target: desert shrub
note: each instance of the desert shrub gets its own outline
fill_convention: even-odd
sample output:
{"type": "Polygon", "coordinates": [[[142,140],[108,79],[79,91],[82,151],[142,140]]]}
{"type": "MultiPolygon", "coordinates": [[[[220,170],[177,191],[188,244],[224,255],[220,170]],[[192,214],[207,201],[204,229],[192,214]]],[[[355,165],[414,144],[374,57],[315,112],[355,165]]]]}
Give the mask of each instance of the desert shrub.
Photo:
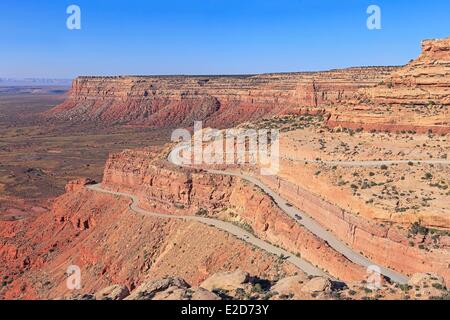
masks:
{"type": "Polygon", "coordinates": [[[197,216],[207,216],[208,214],[208,210],[204,209],[205,208],[200,208],[196,213],[197,216]]]}
{"type": "Polygon", "coordinates": [[[427,235],[429,231],[428,228],[425,227],[420,224],[420,222],[415,222],[411,227],[409,231],[410,231],[410,234],[415,235],[419,234],[423,235],[427,235]]]}
{"type": "Polygon", "coordinates": [[[185,210],[185,206],[183,204],[179,203],[176,203],[174,204],[175,208],[183,210],[184,208],[185,210]]]}
{"type": "Polygon", "coordinates": [[[427,172],[424,177],[426,180],[430,180],[434,177],[433,176],[431,173],[427,172]]]}
{"type": "Polygon", "coordinates": [[[261,284],[260,283],[256,283],[252,288],[252,292],[259,293],[264,293],[264,289],[263,289],[261,284]]]}
{"type": "Polygon", "coordinates": [[[406,292],[410,290],[412,288],[407,284],[399,284],[399,288],[403,291],[406,292]]]}

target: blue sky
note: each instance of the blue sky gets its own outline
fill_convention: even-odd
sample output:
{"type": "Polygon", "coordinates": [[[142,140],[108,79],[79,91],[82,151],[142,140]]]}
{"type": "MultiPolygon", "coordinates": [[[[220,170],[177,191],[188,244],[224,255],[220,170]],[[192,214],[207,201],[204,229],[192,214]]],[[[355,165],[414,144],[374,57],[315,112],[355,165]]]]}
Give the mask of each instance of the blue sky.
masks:
{"type": "Polygon", "coordinates": [[[446,0],[258,0],[120,0],[1,0],[0,5],[0,77],[37,77],[70,78],[80,75],[155,74],[234,74],[320,70],[361,65],[395,65],[404,64],[420,53],[420,40],[450,36],[450,1],[446,0]],[[366,26],[366,8],[372,4],[380,5],[382,12],[382,30],[368,30],[366,26]],[[82,15],[82,29],[71,31],[66,28],[66,8],[72,4],[80,5],[82,15]]]}

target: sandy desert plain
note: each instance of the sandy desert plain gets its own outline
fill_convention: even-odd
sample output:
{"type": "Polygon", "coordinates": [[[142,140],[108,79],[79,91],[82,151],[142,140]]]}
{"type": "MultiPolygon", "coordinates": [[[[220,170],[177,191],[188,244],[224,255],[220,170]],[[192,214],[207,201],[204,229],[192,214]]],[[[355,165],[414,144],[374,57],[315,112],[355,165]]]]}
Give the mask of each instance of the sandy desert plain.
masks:
{"type": "Polygon", "coordinates": [[[313,73],[295,73],[240,76],[156,77],[135,76],[101,77],[78,77],[70,87],[0,87],[0,299],[192,300],[403,299],[449,299],[450,280],[450,38],[423,41],[421,56],[402,67],[364,67],[313,73]],[[276,129],[280,131],[280,170],[274,175],[262,176],[257,166],[199,165],[187,168],[169,160],[174,147],[171,136],[174,129],[192,127],[194,121],[203,121],[205,128],[276,129]],[[71,291],[67,286],[67,267],[79,266],[82,277],[81,288],[71,291]],[[367,271],[370,264],[381,269],[380,286],[372,286],[373,274],[367,271]]]}

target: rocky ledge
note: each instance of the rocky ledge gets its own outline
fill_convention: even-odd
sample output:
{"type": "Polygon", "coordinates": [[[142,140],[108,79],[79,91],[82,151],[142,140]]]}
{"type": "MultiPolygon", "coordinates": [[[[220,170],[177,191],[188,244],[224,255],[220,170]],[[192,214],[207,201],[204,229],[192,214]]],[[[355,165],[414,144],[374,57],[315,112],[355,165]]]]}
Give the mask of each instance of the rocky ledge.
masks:
{"type": "Polygon", "coordinates": [[[354,129],[363,129],[373,131],[410,131],[420,133],[426,133],[431,132],[441,134],[450,134],[450,37],[445,39],[427,40],[422,42],[422,54],[405,66],[396,70],[388,77],[373,87],[362,88],[355,97],[342,106],[337,106],[331,113],[328,123],[329,127],[344,127],[354,129]]]}
{"type": "Polygon", "coordinates": [[[72,300],[231,300],[320,300],[385,299],[449,299],[449,294],[441,277],[433,274],[415,274],[407,285],[399,286],[383,282],[379,288],[372,287],[366,283],[354,283],[348,286],[324,277],[308,277],[304,275],[296,275],[284,278],[277,281],[270,281],[251,276],[247,273],[240,270],[232,272],[224,272],[215,274],[196,287],[191,287],[184,279],[177,277],[169,277],[155,280],[145,281],[135,289],[131,291],[124,285],[113,285],[94,293],[78,293],[62,298],[72,300]]]}

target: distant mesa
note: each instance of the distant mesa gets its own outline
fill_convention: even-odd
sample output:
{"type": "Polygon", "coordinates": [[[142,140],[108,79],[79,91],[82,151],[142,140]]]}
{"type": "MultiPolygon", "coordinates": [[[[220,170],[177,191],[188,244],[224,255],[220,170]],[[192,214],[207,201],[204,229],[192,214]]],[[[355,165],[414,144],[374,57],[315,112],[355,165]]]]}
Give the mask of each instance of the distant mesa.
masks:
{"type": "Polygon", "coordinates": [[[53,121],[69,121],[73,123],[93,122],[102,125],[129,125],[157,127],[191,126],[195,120],[203,121],[209,126],[223,128],[273,115],[303,113],[318,111],[326,113],[329,127],[344,127],[386,131],[413,130],[419,132],[435,131],[441,133],[450,132],[448,104],[450,104],[450,38],[423,41],[421,56],[403,67],[364,67],[318,72],[289,73],[236,76],[128,76],[106,77],[80,77],[74,80],[67,100],[47,113],[46,117],[53,121]]]}
{"type": "Polygon", "coordinates": [[[68,79],[59,79],[37,78],[0,78],[0,87],[4,87],[11,86],[15,87],[19,86],[55,86],[70,87],[72,80],[68,79]]]}
{"type": "Polygon", "coordinates": [[[316,108],[345,101],[353,96],[359,89],[372,86],[386,78],[396,67],[368,67],[328,71],[327,72],[270,74],[247,76],[191,76],[145,77],[141,76],[119,77],[80,77],[74,80],[68,99],[47,114],[49,118],[54,120],[78,122],[94,122],[107,125],[116,124],[141,125],[157,127],[192,125],[195,119],[205,121],[207,125],[218,127],[228,127],[247,121],[257,120],[263,117],[285,113],[300,112],[308,108],[316,108]]]}

